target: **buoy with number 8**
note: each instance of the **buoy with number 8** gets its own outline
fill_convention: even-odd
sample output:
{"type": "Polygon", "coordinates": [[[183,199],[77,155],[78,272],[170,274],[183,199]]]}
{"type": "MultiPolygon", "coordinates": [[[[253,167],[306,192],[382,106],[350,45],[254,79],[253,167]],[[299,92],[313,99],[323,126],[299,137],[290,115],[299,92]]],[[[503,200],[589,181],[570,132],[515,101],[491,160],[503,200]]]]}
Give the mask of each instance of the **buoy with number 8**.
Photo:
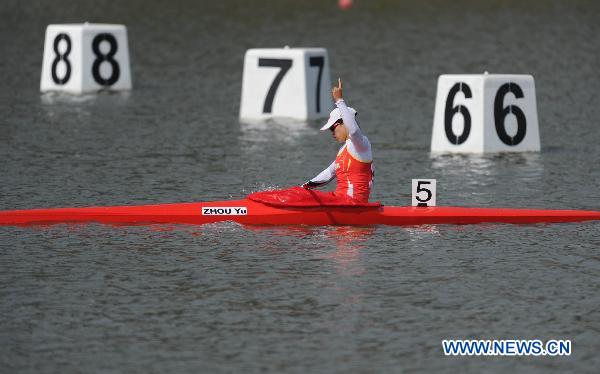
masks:
{"type": "Polygon", "coordinates": [[[75,94],[90,93],[105,89],[110,90],[128,90],[132,88],[131,80],[127,31],[125,25],[83,23],[85,24],[59,24],[49,25],[46,30],[44,53],[40,86],[40,92],[55,91],[61,91],[75,94]]]}
{"type": "Polygon", "coordinates": [[[534,79],[531,75],[485,74],[467,75],[440,75],[438,82],[431,146],[431,152],[473,153],[540,151],[540,143],[534,79]]]}

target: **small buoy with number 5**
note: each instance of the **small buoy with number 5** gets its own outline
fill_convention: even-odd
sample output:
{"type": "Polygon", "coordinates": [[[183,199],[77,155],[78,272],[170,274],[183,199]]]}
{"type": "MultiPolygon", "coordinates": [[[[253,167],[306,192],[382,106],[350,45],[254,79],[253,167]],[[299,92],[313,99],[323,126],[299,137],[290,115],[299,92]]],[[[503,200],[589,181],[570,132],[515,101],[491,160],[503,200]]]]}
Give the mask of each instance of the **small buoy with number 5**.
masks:
{"type": "Polygon", "coordinates": [[[436,206],[436,179],[412,179],[412,207],[431,207],[436,206]]]}

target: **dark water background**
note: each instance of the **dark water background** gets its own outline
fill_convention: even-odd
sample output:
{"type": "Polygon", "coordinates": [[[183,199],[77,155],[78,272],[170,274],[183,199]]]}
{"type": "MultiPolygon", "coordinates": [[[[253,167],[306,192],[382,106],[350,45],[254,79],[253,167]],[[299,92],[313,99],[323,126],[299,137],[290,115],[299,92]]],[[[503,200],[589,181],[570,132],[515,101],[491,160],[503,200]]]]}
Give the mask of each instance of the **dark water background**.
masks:
{"type": "MultiPolygon", "coordinates": [[[[334,1],[29,1],[3,0],[0,10],[0,209],[18,208],[160,203],[238,198],[265,187],[283,187],[304,182],[330,163],[338,146],[318,129],[320,122],[271,121],[261,124],[240,123],[238,117],[244,51],[252,47],[315,46],[329,50],[333,78],[343,77],[347,101],[360,111],[361,123],[373,145],[377,174],[374,198],[392,206],[410,204],[410,179],[423,176],[438,179],[438,204],[449,205],[600,209],[599,52],[600,4],[593,1],[357,1],[353,10],[341,12],[334,1]],[[482,73],[531,73],[536,79],[542,150],[539,154],[472,156],[430,156],[429,149],[437,76],[443,73],[482,73]],[[134,90],[129,94],[101,94],[77,98],[38,93],[45,27],[50,23],[86,22],[124,23],[128,28],[134,90]]],[[[515,226],[505,225],[351,228],[341,227],[249,229],[236,225],[129,227],[59,225],[47,228],[0,228],[0,372],[126,372],[130,373],[265,372],[597,372],[600,341],[600,226],[596,223],[515,226]],[[569,357],[445,358],[441,350],[442,338],[522,339],[572,339],[573,355],[569,357]]]]}

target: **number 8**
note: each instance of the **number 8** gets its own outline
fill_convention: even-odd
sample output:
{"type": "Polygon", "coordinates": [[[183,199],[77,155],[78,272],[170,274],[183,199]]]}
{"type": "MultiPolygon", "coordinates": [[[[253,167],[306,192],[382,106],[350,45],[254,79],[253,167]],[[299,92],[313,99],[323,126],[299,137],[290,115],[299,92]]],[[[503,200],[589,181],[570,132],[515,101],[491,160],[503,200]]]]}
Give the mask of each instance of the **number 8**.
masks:
{"type": "Polygon", "coordinates": [[[53,61],[51,69],[52,78],[56,85],[64,85],[69,81],[71,73],[71,65],[68,57],[71,51],[71,40],[69,36],[64,33],[60,33],[55,37],[53,45],[53,49],[56,55],[56,57],[53,61]],[[57,66],[60,61],[63,61],[66,65],[66,70],[65,75],[61,78],[58,77],[57,72],[57,66]],[[63,40],[65,41],[67,46],[65,51],[62,55],[58,49],[59,43],[63,40]]]}
{"type": "Polygon", "coordinates": [[[118,64],[114,57],[117,51],[118,44],[116,39],[113,35],[106,33],[101,33],[94,38],[92,44],[92,49],[97,58],[94,61],[92,68],[92,73],[95,81],[99,84],[105,86],[110,86],[118,81],[120,74],[120,69],[118,64]],[[112,73],[109,78],[106,79],[101,76],[100,71],[100,64],[105,61],[111,64],[112,69],[112,73]],[[110,44],[110,49],[106,55],[101,52],[99,46],[102,41],[106,41],[110,44]]]}

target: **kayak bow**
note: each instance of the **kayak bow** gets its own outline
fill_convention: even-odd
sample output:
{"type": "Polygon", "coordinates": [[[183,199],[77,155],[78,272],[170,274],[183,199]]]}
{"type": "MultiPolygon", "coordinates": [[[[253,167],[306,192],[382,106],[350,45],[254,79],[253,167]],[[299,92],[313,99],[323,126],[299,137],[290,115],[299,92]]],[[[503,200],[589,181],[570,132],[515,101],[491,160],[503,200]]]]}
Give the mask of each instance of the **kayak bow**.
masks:
{"type": "Polygon", "coordinates": [[[396,226],[432,224],[464,224],[497,223],[523,224],[572,222],[600,220],[600,211],[493,208],[439,207],[403,207],[391,206],[369,207],[327,207],[293,208],[273,207],[246,199],[242,200],[207,202],[167,204],[154,205],[41,209],[0,211],[0,225],[44,225],[66,223],[83,223],[94,222],[107,224],[128,225],[163,224],[204,224],[225,221],[231,221],[246,225],[392,225],[396,226]]]}

